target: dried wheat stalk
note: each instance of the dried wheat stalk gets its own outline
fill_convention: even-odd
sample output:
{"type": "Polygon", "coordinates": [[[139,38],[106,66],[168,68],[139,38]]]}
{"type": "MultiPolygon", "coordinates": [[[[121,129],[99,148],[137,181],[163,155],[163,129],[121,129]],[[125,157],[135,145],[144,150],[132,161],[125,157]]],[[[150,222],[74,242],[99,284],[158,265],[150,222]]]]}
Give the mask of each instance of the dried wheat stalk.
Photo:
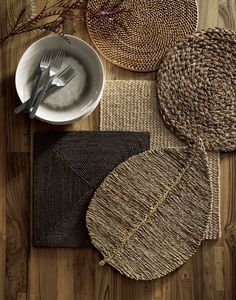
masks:
{"type": "MultiPolygon", "coordinates": [[[[0,44],[7,40],[11,37],[24,33],[29,32],[49,32],[62,35],[66,39],[63,30],[65,20],[78,20],[82,21],[86,20],[86,12],[91,17],[100,17],[107,18],[112,21],[114,21],[116,16],[120,14],[129,11],[122,8],[117,7],[120,5],[117,5],[113,8],[108,10],[104,10],[93,12],[87,11],[87,4],[82,1],[78,0],[73,0],[69,2],[66,0],[60,0],[53,4],[48,0],[46,0],[44,5],[40,12],[36,14],[36,6],[34,0],[29,0],[27,7],[23,7],[22,1],[19,1],[16,8],[16,12],[18,9],[18,16],[17,16],[14,24],[10,25],[10,29],[6,35],[0,39],[0,44]],[[81,15],[77,13],[78,9],[79,10],[85,13],[81,15]]],[[[120,4],[125,0],[120,0],[119,3],[120,4]]]]}

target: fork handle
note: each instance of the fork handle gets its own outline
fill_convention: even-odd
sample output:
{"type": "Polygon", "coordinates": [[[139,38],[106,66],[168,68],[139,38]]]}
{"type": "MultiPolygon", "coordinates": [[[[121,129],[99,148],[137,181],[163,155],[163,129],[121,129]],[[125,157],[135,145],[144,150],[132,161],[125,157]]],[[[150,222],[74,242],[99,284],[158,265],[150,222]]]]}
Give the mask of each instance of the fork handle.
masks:
{"type": "MultiPolygon", "coordinates": [[[[23,111],[24,113],[29,112],[29,110],[27,108],[27,104],[29,101],[30,103],[32,99],[31,98],[26,101],[22,103],[15,109],[15,113],[19,113],[23,111]]],[[[50,86],[47,90],[44,96],[43,100],[49,96],[59,88],[58,86],[50,86]]]]}
{"type": "Polygon", "coordinates": [[[46,84],[45,84],[43,89],[39,96],[35,102],[33,108],[30,112],[30,117],[32,120],[35,116],[37,110],[41,102],[44,98],[47,90],[53,79],[53,77],[51,77],[46,84]]]}
{"type": "Polygon", "coordinates": [[[34,103],[36,100],[39,94],[42,89],[43,81],[44,83],[44,78],[48,72],[48,70],[46,69],[44,70],[40,70],[37,77],[36,81],[33,87],[32,94],[31,92],[31,97],[26,101],[20,105],[15,109],[15,113],[19,113],[23,111],[24,110],[28,110],[28,111],[33,107],[34,103]]]}
{"type": "Polygon", "coordinates": [[[32,101],[31,97],[30,99],[29,99],[26,101],[22,103],[17,107],[15,107],[17,108],[13,111],[17,114],[25,110],[26,110],[27,106],[28,103],[32,101]]]}
{"type": "MultiPolygon", "coordinates": [[[[34,98],[30,97],[28,100],[22,103],[17,107],[16,106],[15,113],[19,114],[17,113],[19,113],[23,111],[27,111],[28,112],[33,105],[33,101],[35,101],[34,98]]],[[[39,94],[40,90],[38,90],[38,91],[35,98],[37,99],[37,97],[39,94]]]]}
{"type": "Polygon", "coordinates": [[[37,79],[32,91],[31,96],[32,101],[28,102],[27,105],[27,110],[29,110],[33,107],[36,100],[39,94],[42,89],[42,87],[46,79],[45,77],[48,77],[48,68],[41,70],[41,71],[38,75],[37,79]]]}
{"type": "MultiPolygon", "coordinates": [[[[44,72],[40,69],[38,72],[36,80],[32,90],[30,99],[28,99],[34,101],[37,91],[39,87],[39,83],[43,73],[44,72]]],[[[28,102],[27,103],[27,109],[29,109],[30,105],[30,101],[28,102]]]]}

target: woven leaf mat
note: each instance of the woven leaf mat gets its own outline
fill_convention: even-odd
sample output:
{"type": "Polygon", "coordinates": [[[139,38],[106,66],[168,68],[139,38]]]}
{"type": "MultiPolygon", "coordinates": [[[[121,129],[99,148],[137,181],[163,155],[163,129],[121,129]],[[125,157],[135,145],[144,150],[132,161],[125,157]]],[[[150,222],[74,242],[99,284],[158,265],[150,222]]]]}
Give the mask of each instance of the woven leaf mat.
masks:
{"type": "Polygon", "coordinates": [[[98,132],[49,132],[36,134],[34,138],[34,175],[33,179],[34,185],[33,218],[33,244],[37,247],[92,247],[86,227],[85,220],[87,208],[94,193],[106,176],[120,163],[134,155],[150,149],[150,137],[149,133],[140,132],[98,132]]]}
{"type": "Polygon", "coordinates": [[[198,140],[194,146],[171,148],[159,148],[147,151],[132,157],[117,166],[105,179],[96,191],[89,205],[86,217],[86,223],[93,245],[103,254],[103,260],[99,263],[102,267],[106,262],[128,277],[138,280],[149,280],[159,278],[171,272],[182,265],[194,254],[204,238],[211,210],[211,187],[208,164],[202,140],[198,140]]]}
{"type": "MultiPolygon", "coordinates": [[[[101,104],[100,125],[100,130],[112,130],[135,131],[149,131],[151,135],[151,149],[162,147],[181,147],[187,145],[171,132],[165,125],[160,114],[156,92],[156,81],[107,81],[101,104]]],[[[219,180],[220,176],[219,161],[219,152],[207,152],[212,188],[212,210],[207,229],[205,235],[205,239],[218,239],[221,233],[220,226],[220,187],[219,180]]]]}

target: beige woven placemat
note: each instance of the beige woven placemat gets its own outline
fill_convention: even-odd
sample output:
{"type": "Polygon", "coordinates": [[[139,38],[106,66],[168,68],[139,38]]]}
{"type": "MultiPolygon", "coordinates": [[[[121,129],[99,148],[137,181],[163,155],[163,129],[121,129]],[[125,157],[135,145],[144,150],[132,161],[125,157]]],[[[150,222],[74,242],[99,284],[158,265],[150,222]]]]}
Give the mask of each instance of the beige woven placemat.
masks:
{"type": "MultiPolygon", "coordinates": [[[[101,130],[148,131],[151,133],[151,150],[160,147],[172,147],[185,146],[184,142],[178,139],[165,125],[160,114],[157,100],[156,89],[156,81],[107,81],[104,92],[101,104],[100,127],[101,130]]],[[[212,211],[205,237],[207,239],[217,239],[220,235],[220,205],[219,170],[219,153],[213,152],[208,152],[208,162],[210,171],[212,186],[212,211]]]]}
{"type": "Polygon", "coordinates": [[[149,280],[161,277],[181,266],[194,254],[203,240],[211,209],[211,186],[207,159],[203,144],[200,139],[194,146],[189,147],[153,149],[132,157],[119,165],[108,175],[96,191],[90,203],[86,216],[86,223],[92,243],[100,252],[104,258],[100,263],[102,267],[106,262],[128,277],[138,280],[149,280]]]}
{"type": "Polygon", "coordinates": [[[158,73],[158,83],[157,87],[160,106],[164,120],[168,127],[172,128],[180,138],[187,141],[192,140],[199,136],[203,139],[206,149],[213,151],[232,151],[236,150],[236,32],[230,30],[219,28],[211,28],[201,31],[190,36],[175,47],[166,55],[160,66],[158,73]]]}
{"type": "Polygon", "coordinates": [[[149,0],[145,1],[129,0],[88,0],[87,26],[89,34],[97,50],[108,60],[117,65],[126,69],[138,71],[151,71],[157,69],[162,58],[166,51],[174,46],[179,41],[188,35],[196,31],[198,20],[198,10],[196,0],[149,0]],[[99,16],[97,12],[105,12],[99,16]]]}

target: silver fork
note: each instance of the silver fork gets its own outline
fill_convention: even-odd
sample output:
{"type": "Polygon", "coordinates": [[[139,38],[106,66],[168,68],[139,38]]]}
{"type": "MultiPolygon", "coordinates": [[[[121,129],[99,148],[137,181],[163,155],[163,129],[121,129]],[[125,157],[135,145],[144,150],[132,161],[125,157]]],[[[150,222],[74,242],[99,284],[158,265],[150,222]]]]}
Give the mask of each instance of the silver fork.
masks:
{"type": "Polygon", "coordinates": [[[20,105],[15,109],[15,113],[19,113],[24,110],[27,109],[29,110],[33,105],[38,95],[42,85],[44,78],[46,72],[50,66],[52,56],[52,52],[47,50],[46,49],[43,53],[43,54],[40,61],[38,75],[37,73],[37,78],[32,90],[31,97],[26,101],[20,105]]]}
{"type": "Polygon", "coordinates": [[[47,90],[54,78],[56,74],[59,70],[61,66],[64,56],[64,52],[60,51],[59,50],[56,54],[50,67],[49,75],[49,79],[48,80],[44,85],[43,89],[36,100],[32,109],[30,112],[30,116],[31,120],[35,115],[40,103],[44,98],[45,94],[47,90]]]}
{"type": "Polygon", "coordinates": [[[42,101],[49,96],[54,92],[59,89],[63,87],[68,83],[75,77],[76,73],[76,71],[71,67],[73,66],[68,66],[68,67],[55,76],[55,77],[52,81],[44,96],[44,98],[42,101]]]}
{"type": "Polygon", "coordinates": [[[47,71],[50,66],[52,58],[52,51],[45,50],[43,53],[40,63],[39,68],[40,66],[40,74],[33,89],[31,97],[32,99],[32,103],[30,102],[29,101],[26,107],[28,109],[30,109],[32,107],[37,97],[39,88],[42,86],[44,74],[46,70],[47,71]]]}
{"type": "Polygon", "coordinates": [[[63,87],[69,82],[73,79],[76,74],[76,71],[71,67],[73,66],[69,66],[55,76],[51,83],[51,85],[46,94],[48,97],[48,93],[53,93],[53,92],[61,87],[63,87]]]}

